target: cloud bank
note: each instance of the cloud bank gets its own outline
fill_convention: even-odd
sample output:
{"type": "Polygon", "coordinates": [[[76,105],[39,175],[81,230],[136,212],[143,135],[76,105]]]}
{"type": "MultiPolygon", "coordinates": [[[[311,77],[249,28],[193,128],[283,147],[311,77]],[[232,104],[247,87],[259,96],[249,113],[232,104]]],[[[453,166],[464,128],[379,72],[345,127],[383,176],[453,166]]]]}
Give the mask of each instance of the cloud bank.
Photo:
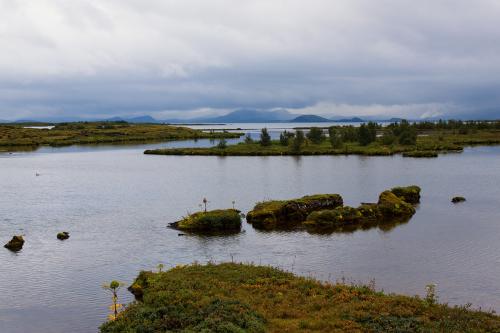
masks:
{"type": "Polygon", "coordinates": [[[487,116],[500,118],[500,34],[500,2],[493,0],[464,1],[350,0],[253,0],[71,0],[0,0],[0,119],[13,119],[42,116],[75,116],[84,117],[149,114],[164,117],[188,117],[201,114],[220,113],[239,108],[275,109],[284,108],[294,112],[336,115],[447,116],[487,116]]]}

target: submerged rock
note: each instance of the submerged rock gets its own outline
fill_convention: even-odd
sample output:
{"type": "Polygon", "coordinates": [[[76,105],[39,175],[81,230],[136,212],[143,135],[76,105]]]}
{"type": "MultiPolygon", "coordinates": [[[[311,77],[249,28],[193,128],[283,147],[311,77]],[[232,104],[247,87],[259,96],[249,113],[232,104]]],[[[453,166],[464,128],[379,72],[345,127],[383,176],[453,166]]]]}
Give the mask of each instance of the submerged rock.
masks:
{"type": "Polygon", "coordinates": [[[460,196],[455,196],[457,197],[453,197],[451,201],[453,202],[451,203],[456,203],[465,202],[466,200],[465,198],[460,196]]]}
{"type": "Polygon", "coordinates": [[[61,232],[57,234],[57,238],[60,240],[65,240],[69,238],[70,237],[69,232],[61,232]]]}
{"type": "Polygon", "coordinates": [[[396,187],[391,189],[391,192],[406,202],[412,204],[416,204],[420,202],[420,195],[421,189],[419,186],[413,185],[412,186],[402,187],[396,187]]]}
{"type": "Polygon", "coordinates": [[[241,228],[241,218],[240,211],[235,209],[227,209],[225,210],[215,210],[204,212],[197,212],[192,214],[177,222],[171,223],[169,226],[175,229],[186,231],[197,232],[230,232],[239,231],[241,228]]]}
{"type": "Polygon", "coordinates": [[[343,205],[343,200],[341,196],[337,194],[318,194],[320,195],[305,196],[299,199],[276,201],[268,201],[259,203],[246,216],[247,222],[252,224],[255,228],[273,228],[286,225],[292,223],[299,223],[305,221],[310,213],[321,210],[332,209],[339,207],[343,205]]]}
{"type": "Polygon", "coordinates": [[[16,252],[21,250],[25,242],[22,236],[19,236],[15,235],[8,243],[4,245],[4,247],[12,251],[16,252]]]}

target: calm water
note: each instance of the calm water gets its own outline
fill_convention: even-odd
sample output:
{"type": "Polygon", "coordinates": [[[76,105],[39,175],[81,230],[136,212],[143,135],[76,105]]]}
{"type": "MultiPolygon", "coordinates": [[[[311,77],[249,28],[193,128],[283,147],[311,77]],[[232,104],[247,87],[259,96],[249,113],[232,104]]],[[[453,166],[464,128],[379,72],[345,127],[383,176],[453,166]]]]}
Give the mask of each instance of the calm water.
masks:
{"type": "MultiPolygon", "coordinates": [[[[143,149],[161,146],[208,145],[206,140],[155,145],[46,148],[30,153],[0,154],[0,240],[3,244],[14,234],[25,234],[25,248],[17,254],[0,248],[0,332],[95,332],[106,317],[110,298],[99,286],[115,278],[129,284],[141,269],[153,269],[159,262],[169,266],[197,261],[240,261],[276,265],[303,275],[333,280],[344,277],[356,281],[375,279],[377,288],[411,295],[424,293],[426,283],[436,283],[440,300],[456,304],[472,303],[476,307],[500,310],[500,147],[481,147],[467,150],[462,154],[448,154],[435,159],[407,159],[399,157],[322,156],[292,157],[187,157],[142,155],[143,149]],[[412,220],[387,232],[375,229],[347,234],[313,235],[303,232],[259,232],[245,224],[243,234],[225,237],[179,237],[177,232],[164,226],[196,210],[203,197],[209,198],[209,208],[231,207],[232,200],[245,213],[258,201],[271,198],[291,198],[313,193],[341,193],[347,204],[355,205],[363,201],[375,201],[380,192],[393,185],[419,184],[423,190],[422,202],[412,220]],[[456,194],[466,196],[468,202],[452,206],[449,199],[456,194]],[[71,232],[71,238],[64,242],[56,240],[56,233],[63,230],[71,232]]],[[[127,303],[131,298],[125,290],[119,296],[127,303]]]]}

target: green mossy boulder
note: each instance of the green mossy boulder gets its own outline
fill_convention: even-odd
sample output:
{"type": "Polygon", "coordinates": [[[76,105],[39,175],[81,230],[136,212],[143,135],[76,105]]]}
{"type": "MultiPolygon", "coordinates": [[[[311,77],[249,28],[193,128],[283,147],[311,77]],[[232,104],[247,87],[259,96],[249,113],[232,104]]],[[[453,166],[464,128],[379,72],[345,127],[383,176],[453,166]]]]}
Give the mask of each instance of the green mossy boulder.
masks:
{"type": "Polygon", "coordinates": [[[318,194],[320,195],[305,196],[299,199],[279,201],[268,201],[259,203],[246,215],[247,222],[252,224],[256,228],[266,229],[289,225],[291,223],[299,223],[305,221],[311,212],[328,209],[333,209],[343,205],[343,200],[341,196],[337,194],[318,194]]]}
{"type": "Polygon", "coordinates": [[[239,231],[241,228],[241,218],[240,211],[235,209],[227,209],[223,210],[215,210],[204,212],[197,212],[192,214],[177,222],[171,223],[170,227],[180,230],[195,232],[230,232],[239,231]]]}
{"type": "Polygon", "coordinates": [[[8,243],[4,245],[4,247],[12,251],[16,252],[21,250],[23,246],[25,241],[24,241],[23,237],[19,235],[20,236],[15,235],[8,243]]]}
{"type": "Polygon", "coordinates": [[[66,231],[62,232],[61,232],[57,234],[57,239],[61,240],[65,240],[69,238],[70,237],[69,232],[64,232],[66,231]]]}
{"type": "Polygon", "coordinates": [[[451,201],[453,202],[451,203],[457,203],[464,202],[467,200],[464,197],[460,196],[455,196],[457,197],[453,197],[451,201]]]}
{"type": "Polygon", "coordinates": [[[391,192],[406,202],[412,204],[416,204],[420,203],[420,195],[421,189],[419,186],[413,185],[412,186],[402,187],[396,187],[391,189],[391,192]]]}
{"type": "Polygon", "coordinates": [[[399,197],[390,191],[385,191],[380,194],[378,203],[377,205],[379,209],[383,219],[389,220],[391,219],[408,218],[412,216],[415,212],[415,208],[410,204],[404,201],[399,197]]]}

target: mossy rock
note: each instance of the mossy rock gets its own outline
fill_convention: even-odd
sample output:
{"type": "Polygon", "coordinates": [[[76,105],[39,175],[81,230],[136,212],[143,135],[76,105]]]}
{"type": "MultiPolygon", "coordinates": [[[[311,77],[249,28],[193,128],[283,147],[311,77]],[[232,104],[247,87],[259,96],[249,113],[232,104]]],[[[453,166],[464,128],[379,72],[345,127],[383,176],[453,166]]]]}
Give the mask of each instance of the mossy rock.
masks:
{"type": "Polygon", "coordinates": [[[305,221],[311,212],[328,209],[333,209],[343,205],[343,200],[341,196],[337,194],[318,194],[320,195],[305,196],[299,199],[276,201],[268,201],[259,203],[246,216],[247,222],[252,224],[255,228],[273,228],[277,227],[305,221]]]}
{"type": "Polygon", "coordinates": [[[376,225],[382,216],[378,208],[377,204],[363,204],[359,207],[355,208],[348,206],[338,207],[331,210],[324,210],[313,212],[309,215],[304,223],[305,226],[311,228],[326,228],[353,227],[349,230],[354,230],[358,228],[364,228],[376,225]]]}
{"type": "Polygon", "coordinates": [[[4,245],[4,247],[12,251],[16,252],[21,250],[23,246],[25,241],[24,241],[23,237],[19,235],[16,235],[12,237],[12,238],[8,243],[4,245]]]}
{"type": "Polygon", "coordinates": [[[399,197],[390,191],[385,191],[380,194],[379,199],[377,206],[384,219],[400,218],[405,217],[411,217],[415,212],[415,208],[410,204],[404,201],[399,197]]]}
{"type": "Polygon", "coordinates": [[[61,240],[65,240],[69,238],[70,237],[69,232],[64,232],[66,231],[62,232],[61,232],[57,234],[57,239],[61,240]]]}
{"type": "Polygon", "coordinates": [[[307,218],[307,220],[303,223],[308,226],[316,226],[320,227],[325,226],[337,226],[356,223],[363,218],[362,214],[358,209],[348,206],[344,206],[329,210],[324,210],[312,212],[307,218]]]}
{"type": "Polygon", "coordinates": [[[391,192],[406,202],[412,204],[418,204],[420,201],[420,195],[421,189],[419,186],[413,185],[412,186],[402,187],[395,187],[391,189],[391,192]]]}
{"type": "Polygon", "coordinates": [[[451,201],[453,202],[451,203],[457,203],[464,202],[467,200],[464,197],[460,196],[455,196],[457,197],[453,197],[451,201]]]}
{"type": "Polygon", "coordinates": [[[230,231],[232,232],[241,230],[241,218],[240,211],[235,209],[227,209],[223,210],[215,210],[204,212],[196,212],[175,223],[171,223],[170,226],[176,229],[194,232],[219,232],[230,231]]]}

